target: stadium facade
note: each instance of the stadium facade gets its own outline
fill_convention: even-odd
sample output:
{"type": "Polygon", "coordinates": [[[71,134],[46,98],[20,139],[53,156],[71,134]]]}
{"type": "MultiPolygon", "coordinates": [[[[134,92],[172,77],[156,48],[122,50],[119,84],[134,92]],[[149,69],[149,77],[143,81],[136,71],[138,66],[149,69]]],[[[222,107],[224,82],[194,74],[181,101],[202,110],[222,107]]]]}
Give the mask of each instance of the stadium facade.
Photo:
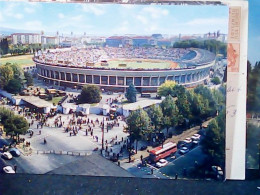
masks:
{"type": "Polygon", "coordinates": [[[157,88],[167,80],[172,80],[187,87],[193,87],[206,82],[209,78],[211,68],[215,63],[215,55],[207,50],[197,49],[190,49],[188,56],[192,54],[192,57],[185,59],[185,57],[178,61],[179,66],[175,68],[116,68],[89,66],[71,66],[39,60],[37,56],[33,58],[33,59],[36,64],[38,77],[51,84],[70,87],[81,86],[88,84],[92,84],[100,86],[102,89],[110,91],[125,91],[131,82],[134,84],[139,92],[153,92],[157,91],[157,88]]]}

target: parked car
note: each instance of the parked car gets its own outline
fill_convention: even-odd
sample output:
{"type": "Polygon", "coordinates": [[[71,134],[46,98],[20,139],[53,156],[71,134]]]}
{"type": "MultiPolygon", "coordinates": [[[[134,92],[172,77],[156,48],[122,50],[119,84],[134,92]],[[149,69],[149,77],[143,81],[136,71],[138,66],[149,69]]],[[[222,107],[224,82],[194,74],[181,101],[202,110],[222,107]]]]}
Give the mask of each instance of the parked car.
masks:
{"type": "Polygon", "coordinates": [[[156,167],[160,168],[166,166],[168,163],[168,161],[164,159],[160,159],[156,164],[156,167]]]}
{"type": "Polygon", "coordinates": [[[3,158],[7,160],[13,159],[12,158],[12,157],[11,153],[7,152],[5,152],[0,156],[3,158]]]}
{"type": "Polygon", "coordinates": [[[193,140],[199,140],[201,136],[199,134],[195,134],[190,138],[193,140]]]}
{"type": "Polygon", "coordinates": [[[199,140],[194,140],[191,142],[195,145],[197,145],[199,142],[199,140]]]}
{"type": "Polygon", "coordinates": [[[181,155],[182,154],[187,154],[185,153],[189,152],[189,149],[186,147],[182,147],[180,150],[181,155]]]}
{"type": "Polygon", "coordinates": [[[18,157],[22,154],[21,153],[17,148],[10,148],[9,151],[10,152],[12,156],[17,157],[18,157]]]}
{"type": "Polygon", "coordinates": [[[191,138],[187,138],[184,140],[183,141],[188,144],[192,142],[192,139],[191,138]]]}
{"type": "Polygon", "coordinates": [[[10,166],[7,166],[3,167],[3,172],[9,174],[14,174],[15,173],[14,169],[10,166]]]}

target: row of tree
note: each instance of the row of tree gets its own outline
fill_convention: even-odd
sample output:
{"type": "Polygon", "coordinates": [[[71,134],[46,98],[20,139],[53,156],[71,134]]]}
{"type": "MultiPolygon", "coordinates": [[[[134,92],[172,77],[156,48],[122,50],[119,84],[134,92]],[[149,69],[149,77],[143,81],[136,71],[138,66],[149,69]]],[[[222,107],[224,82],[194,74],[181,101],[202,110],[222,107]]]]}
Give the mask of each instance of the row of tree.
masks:
{"type": "Polygon", "coordinates": [[[15,64],[7,63],[4,65],[0,66],[0,88],[5,90],[10,93],[16,94],[20,92],[21,92],[22,88],[25,83],[29,86],[29,85],[33,85],[33,79],[31,74],[27,72],[24,72],[22,68],[19,65],[15,64]]]}
{"type": "Polygon", "coordinates": [[[203,150],[207,153],[210,158],[210,165],[214,165],[221,166],[224,171],[225,165],[225,139],[226,119],[226,113],[224,108],[217,117],[210,122],[207,128],[205,136],[201,143],[203,150]]]}
{"type": "Polygon", "coordinates": [[[216,40],[205,40],[201,41],[197,40],[183,40],[185,41],[175,42],[173,46],[175,48],[199,48],[208,50],[216,54],[222,54],[225,58],[227,55],[227,44],[224,43],[216,40]]]}
{"type": "Polygon", "coordinates": [[[9,44],[8,52],[12,55],[29,54],[34,53],[39,50],[44,49],[42,50],[50,49],[54,49],[58,47],[58,45],[52,44],[43,44],[45,45],[39,44],[28,44],[24,45],[20,44],[15,45],[11,44],[10,46],[9,44]]]}
{"type": "Polygon", "coordinates": [[[133,142],[135,140],[137,141],[143,138],[152,133],[160,133],[163,128],[167,128],[167,132],[170,127],[180,127],[180,129],[185,129],[191,125],[201,124],[203,120],[209,117],[215,116],[218,110],[223,110],[225,102],[224,91],[224,87],[220,90],[211,90],[201,85],[193,89],[189,90],[182,86],[178,85],[172,81],[166,81],[163,85],[159,87],[158,91],[159,95],[166,97],[159,106],[152,106],[147,110],[140,109],[136,111],[131,112],[127,119],[127,123],[130,134],[130,138],[133,142]]]}

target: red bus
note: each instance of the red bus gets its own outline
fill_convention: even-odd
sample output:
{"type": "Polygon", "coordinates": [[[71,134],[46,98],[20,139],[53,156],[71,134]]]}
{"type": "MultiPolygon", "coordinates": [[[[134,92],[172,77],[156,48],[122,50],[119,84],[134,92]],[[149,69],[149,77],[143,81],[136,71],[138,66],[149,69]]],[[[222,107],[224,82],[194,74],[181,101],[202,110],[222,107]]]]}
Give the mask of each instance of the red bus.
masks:
{"type": "Polygon", "coordinates": [[[162,146],[157,147],[154,149],[150,151],[150,153],[149,157],[151,161],[156,162],[160,160],[161,159],[165,158],[169,156],[177,151],[177,147],[176,143],[169,142],[169,143],[164,144],[162,148],[162,146]]]}

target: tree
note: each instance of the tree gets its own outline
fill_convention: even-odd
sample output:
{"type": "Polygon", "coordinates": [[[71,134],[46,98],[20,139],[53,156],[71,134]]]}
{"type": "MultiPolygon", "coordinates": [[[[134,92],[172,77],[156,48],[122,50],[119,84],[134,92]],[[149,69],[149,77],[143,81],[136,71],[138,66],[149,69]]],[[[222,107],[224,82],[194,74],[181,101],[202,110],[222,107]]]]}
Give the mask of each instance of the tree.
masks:
{"type": "Polygon", "coordinates": [[[212,91],[208,88],[202,85],[197,86],[194,90],[194,91],[196,94],[200,94],[202,97],[204,102],[206,99],[208,102],[209,111],[208,109],[208,115],[214,115],[216,112],[216,105],[217,105],[216,101],[213,97],[212,91]]]}
{"type": "Polygon", "coordinates": [[[0,67],[0,85],[2,89],[8,84],[8,82],[14,78],[14,75],[12,67],[11,67],[8,65],[3,65],[1,66],[0,67]]]}
{"type": "Polygon", "coordinates": [[[178,109],[175,103],[175,101],[173,97],[169,95],[162,101],[162,103],[160,105],[162,109],[163,117],[163,126],[167,128],[167,134],[169,129],[171,126],[176,126],[178,124],[179,118],[180,117],[178,109]]]}
{"type": "Polygon", "coordinates": [[[158,88],[157,93],[159,93],[157,94],[161,96],[165,96],[165,97],[169,95],[173,96],[173,90],[176,85],[176,82],[175,81],[167,80],[158,88]]]}
{"type": "Polygon", "coordinates": [[[25,76],[27,86],[32,86],[33,84],[33,79],[32,75],[28,72],[24,72],[24,78],[25,76]]]}
{"type": "Polygon", "coordinates": [[[147,112],[142,109],[139,109],[139,110],[131,112],[126,121],[129,131],[130,142],[130,146],[133,141],[136,141],[136,152],[137,150],[138,142],[145,134],[150,132],[150,127],[151,121],[147,113],[147,112]]]}
{"type": "Polygon", "coordinates": [[[190,108],[192,116],[191,115],[191,119],[194,120],[190,122],[197,124],[197,123],[201,124],[202,123],[202,119],[207,117],[207,115],[209,108],[209,104],[208,100],[203,98],[202,95],[191,92],[189,95],[190,108]]]}
{"type": "Polygon", "coordinates": [[[5,38],[1,40],[0,43],[0,48],[2,52],[2,55],[4,55],[8,53],[9,45],[8,47],[8,42],[7,38],[5,38]]]}
{"type": "Polygon", "coordinates": [[[22,118],[24,117],[17,115],[13,115],[15,116],[11,117],[8,119],[7,120],[4,126],[7,133],[9,134],[13,132],[15,134],[21,135],[22,134],[26,133],[26,131],[27,131],[29,127],[28,123],[25,118],[22,118]]]}
{"type": "Polygon", "coordinates": [[[101,96],[101,91],[99,87],[95,85],[87,85],[83,86],[81,93],[79,97],[79,103],[91,103],[89,104],[95,103],[99,103],[102,97],[101,96]]]}
{"type": "Polygon", "coordinates": [[[220,84],[221,82],[219,78],[217,77],[213,77],[215,78],[211,79],[211,82],[216,85],[220,84]]]}
{"type": "Polygon", "coordinates": [[[14,78],[20,80],[20,81],[24,80],[24,72],[22,68],[17,64],[16,63],[10,64],[12,63],[6,63],[6,65],[8,65],[12,68],[14,76],[14,78]]]}
{"type": "MultiPolygon", "coordinates": [[[[247,98],[247,110],[252,112],[258,112],[260,111],[259,107],[260,103],[260,78],[260,62],[256,62],[256,63],[253,69],[249,68],[248,73],[247,98]]],[[[248,62],[248,66],[251,67],[250,62],[248,62]]]]}
{"type": "Polygon", "coordinates": [[[223,168],[225,164],[225,116],[225,110],[223,110],[217,117],[210,122],[206,131],[206,133],[205,137],[202,141],[201,144],[203,149],[212,159],[211,161],[212,165],[218,165],[222,167],[223,168]]]}
{"type": "Polygon", "coordinates": [[[148,114],[151,120],[152,124],[153,124],[156,131],[161,130],[161,126],[163,125],[163,115],[162,110],[160,106],[152,105],[148,110],[148,114]]]}
{"type": "MultiPolygon", "coordinates": [[[[184,87],[180,85],[176,85],[174,88],[173,93],[174,97],[177,97],[177,100],[175,102],[179,111],[179,112],[182,117],[178,118],[180,119],[184,118],[189,119],[190,117],[191,112],[190,111],[190,103],[188,99],[189,93],[184,87]]],[[[179,120],[179,122],[183,123],[184,122],[183,120],[179,120]]]]}
{"type": "Polygon", "coordinates": [[[22,88],[21,82],[17,79],[13,79],[9,81],[7,85],[6,85],[4,89],[8,92],[11,93],[16,94],[20,92],[21,92],[22,88]]]}
{"type": "Polygon", "coordinates": [[[25,134],[29,127],[29,125],[25,118],[21,116],[13,114],[15,113],[13,112],[8,109],[2,107],[1,109],[0,107],[0,115],[1,123],[2,123],[7,134],[12,134],[12,133],[20,135],[23,134],[25,134]]]}
{"type": "Polygon", "coordinates": [[[173,95],[171,96],[176,97],[181,97],[185,95],[186,91],[185,87],[181,85],[175,85],[173,89],[173,95]]]}
{"type": "Polygon", "coordinates": [[[197,48],[206,49],[216,54],[222,54],[225,58],[227,54],[227,44],[220,41],[214,40],[206,40],[202,41],[194,40],[185,40],[183,41],[175,42],[173,46],[175,48],[197,48]]]}
{"type": "Polygon", "coordinates": [[[133,83],[131,83],[127,89],[125,96],[130,103],[136,102],[137,101],[136,98],[137,91],[133,83]]]}

